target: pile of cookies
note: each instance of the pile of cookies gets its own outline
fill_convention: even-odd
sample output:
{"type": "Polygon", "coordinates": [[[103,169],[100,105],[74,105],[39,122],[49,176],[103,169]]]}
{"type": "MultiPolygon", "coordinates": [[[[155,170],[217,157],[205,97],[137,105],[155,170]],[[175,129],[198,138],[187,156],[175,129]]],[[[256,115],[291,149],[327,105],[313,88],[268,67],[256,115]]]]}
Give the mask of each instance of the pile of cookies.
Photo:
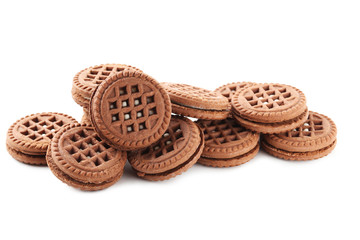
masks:
{"type": "Polygon", "coordinates": [[[72,95],[74,99],[85,111],[80,124],[72,117],[59,113],[43,113],[30,115],[15,122],[9,129],[6,142],[8,151],[15,159],[25,163],[37,165],[48,165],[54,175],[68,185],[84,190],[99,190],[111,186],[121,178],[127,160],[140,178],[155,181],[168,179],[181,174],[197,163],[214,167],[232,167],[245,163],[255,157],[260,147],[273,156],[289,160],[308,160],[320,158],[330,153],[336,145],[336,126],[331,119],[321,114],[308,110],[304,93],[291,86],[282,84],[242,82],[226,84],[212,91],[184,84],[170,83],[160,83],[139,69],[128,65],[118,64],[105,64],[84,69],[75,75],[73,82],[72,95]]]}

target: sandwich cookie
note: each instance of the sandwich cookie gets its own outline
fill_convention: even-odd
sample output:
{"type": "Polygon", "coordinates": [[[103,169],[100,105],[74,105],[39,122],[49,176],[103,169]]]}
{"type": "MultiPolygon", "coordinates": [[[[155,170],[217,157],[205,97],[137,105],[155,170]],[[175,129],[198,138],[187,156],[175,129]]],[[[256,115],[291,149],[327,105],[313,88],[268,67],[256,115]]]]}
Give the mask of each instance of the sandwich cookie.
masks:
{"type": "Polygon", "coordinates": [[[90,115],[92,124],[101,138],[105,140],[112,146],[119,149],[128,150],[133,150],[143,148],[148,146],[160,139],[165,132],[169,125],[171,117],[171,108],[170,99],[167,93],[156,80],[142,72],[131,70],[124,70],[110,77],[101,83],[95,91],[91,99],[90,106],[90,115]]]}
{"type": "Polygon", "coordinates": [[[133,152],[129,155],[129,161],[132,167],[136,172],[138,176],[146,180],[157,181],[166,180],[181,174],[186,171],[196,163],[200,156],[204,146],[204,140],[202,132],[197,125],[190,120],[186,118],[178,116],[172,116],[169,127],[160,140],[147,148],[133,152]]]}
{"type": "Polygon", "coordinates": [[[229,114],[230,107],[227,98],[216,92],[192,86],[186,84],[166,83],[161,83],[161,84],[169,94],[171,100],[172,108],[173,113],[200,119],[225,119],[229,114]]]}
{"type": "Polygon", "coordinates": [[[259,134],[248,130],[241,126],[232,118],[228,118],[223,120],[199,120],[197,123],[204,133],[205,141],[205,146],[198,163],[208,166],[217,167],[231,167],[240,165],[247,162],[256,156],[259,150],[259,134]]]}
{"type": "Polygon", "coordinates": [[[112,185],[118,181],[122,175],[127,158],[126,152],[112,148],[98,136],[92,127],[78,124],[71,124],[63,128],[55,135],[47,152],[46,159],[49,167],[55,176],[63,182],[73,187],[83,190],[91,191],[104,189],[112,185]]]}
{"type": "Polygon", "coordinates": [[[121,64],[104,64],[84,69],[76,74],[73,80],[72,94],[73,98],[80,106],[88,108],[91,96],[97,86],[110,76],[126,69],[130,69],[142,71],[138,69],[129,65],[121,64]]]}
{"type": "Polygon", "coordinates": [[[264,150],[270,154],[276,157],[288,160],[311,160],[323,157],[327,155],[335,148],[337,131],[336,126],[332,120],[326,116],[315,112],[310,112],[307,121],[299,127],[285,133],[267,135],[263,135],[261,142],[261,145],[264,150]]]}
{"type": "Polygon", "coordinates": [[[264,133],[276,133],[285,132],[300,126],[307,120],[308,116],[308,108],[307,110],[305,95],[299,90],[291,86],[280,84],[258,84],[236,92],[232,99],[232,116],[243,126],[254,131],[264,133]]]}
{"type": "Polygon", "coordinates": [[[54,135],[65,125],[71,123],[78,123],[75,119],[67,115],[60,113],[53,113],[40,113],[27,116],[15,122],[9,129],[7,134],[6,145],[8,151],[13,158],[24,163],[36,165],[46,165],[46,161],[45,157],[47,149],[54,135]]]}
{"type": "Polygon", "coordinates": [[[235,83],[231,83],[223,85],[214,90],[214,91],[219,93],[228,99],[229,102],[231,102],[232,97],[235,93],[236,92],[242,89],[244,89],[252,86],[256,84],[257,83],[249,82],[233,82],[235,83]]]}

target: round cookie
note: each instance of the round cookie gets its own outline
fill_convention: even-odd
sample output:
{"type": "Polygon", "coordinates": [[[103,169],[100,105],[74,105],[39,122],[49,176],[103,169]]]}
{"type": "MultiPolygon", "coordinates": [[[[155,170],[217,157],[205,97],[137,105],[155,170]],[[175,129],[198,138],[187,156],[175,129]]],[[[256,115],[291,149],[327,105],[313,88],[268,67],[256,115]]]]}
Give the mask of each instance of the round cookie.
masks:
{"type": "Polygon", "coordinates": [[[54,135],[65,125],[71,123],[78,123],[75,119],[67,115],[60,113],[54,113],[51,112],[47,113],[40,113],[27,116],[15,122],[9,129],[7,134],[6,145],[9,154],[15,159],[24,163],[38,165],[46,165],[45,155],[48,147],[54,135]]]}
{"type": "Polygon", "coordinates": [[[173,113],[196,118],[203,119],[223,119],[229,116],[230,108],[229,104],[226,98],[220,94],[216,92],[197,87],[191,86],[186,84],[166,83],[161,83],[161,84],[169,94],[171,100],[172,108],[173,113]]]}
{"type": "Polygon", "coordinates": [[[259,147],[259,134],[248,130],[244,128],[231,118],[228,118],[223,120],[200,120],[196,122],[200,127],[204,133],[205,141],[205,146],[198,163],[209,166],[216,167],[231,167],[240,165],[250,160],[258,153],[259,147]]]}
{"type": "Polygon", "coordinates": [[[198,126],[190,120],[186,118],[178,116],[172,116],[169,127],[160,140],[147,148],[133,152],[129,156],[129,161],[132,167],[136,172],[138,176],[144,179],[154,181],[166,180],[181,174],[190,168],[196,163],[200,156],[204,146],[204,138],[202,133],[198,126]]]}
{"type": "Polygon", "coordinates": [[[169,125],[171,117],[171,108],[170,99],[167,93],[156,80],[142,72],[130,70],[125,70],[112,76],[99,85],[92,96],[90,106],[90,115],[92,124],[95,128],[101,138],[105,140],[111,145],[116,148],[127,150],[133,150],[146,147],[159,140],[166,130],[169,125]]]}
{"type": "Polygon", "coordinates": [[[257,83],[249,82],[232,82],[234,83],[229,83],[221,86],[214,90],[214,91],[219,93],[228,99],[229,102],[231,102],[232,97],[236,92],[241,90],[252,86],[256,84],[257,83]]]}
{"type": "Polygon", "coordinates": [[[323,157],[330,153],[335,148],[337,131],[336,126],[330,118],[318,113],[310,111],[308,118],[304,124],[299,127],[285,133],[278,134],[264,135],[261,141],[262,148],[271,155],[288,160],[311,160],[323,157]]]}
{"type": "Polygon", "coordinates": [[[127,160],[125,151],[118,150],[111,147],[98,136],[92,127],[79,124],[70,124],[65,127],[56,134],[52,141],[47,153],[46,158],[48,165],[55,176],[68,185],[83,190],[92,191],[104,189],[116,183],[123,174],[124,167],[127,160]]]}
{"type": "Polygon", "coordinates": [[[76,74],[73,80],[72,94],[73,98],[80,106],[88,108],[91,96],[97,86],[110,76],[126,69],[130,69],[142,71],[138,69],[129,65],[121,64],[104,64],[100,65],[94,66],[85,69],[76,74]]]}
{"type": "Polygon", "coordinates": [[[307,110],[305,95],[299,90],[291,86],[280,84],[257,84],[247,88],[236,92],[232,99],[232,110],[233,116],[240,124],[249,129],[257,132],[266,133],[276,133],[285,132],[297,127],[304,123],[308,116],[308,108],[307,110]]]}

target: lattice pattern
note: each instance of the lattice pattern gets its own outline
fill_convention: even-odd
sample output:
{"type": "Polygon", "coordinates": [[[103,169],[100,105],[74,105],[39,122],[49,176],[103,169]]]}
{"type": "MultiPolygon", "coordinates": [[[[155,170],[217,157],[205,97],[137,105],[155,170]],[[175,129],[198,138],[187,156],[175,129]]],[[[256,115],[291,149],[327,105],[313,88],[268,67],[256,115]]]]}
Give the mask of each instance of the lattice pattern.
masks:
{"type": "Polygon", "coordinates": [[[182,128],[181,130],[180,123],[178,123],[170,126],[169,126],[168,130],[164,133],[162,138],[156,143],[158,144],[154,144],[149,147],[148,147],[142,151],[142,155],[149,155],[153,157],[157,158],[168,153],[172,151],[177,150],[177,146],[176,142],[181,140],[184,138],[182,128]]]}
{"type": "Polygon", "coordinates": [[[231,101],[231,99],[235,93],[237,91],[241,89],[246,88],[252,85],[253,85],[253,83],[247,82],[238,82],[240,83],[229,84],[219,88],[215,91],[217,91],[223,95],[224,97],[228,98],[229,101],[231,101]]]}
{"type": "Polygon", "coordinates": [[[322,118],[318,116],[317,116],[312,112],[310,112],[309,115],[308,119],[303,125],[284,134],[289,137],[312,137],[316,136],[321,135],[324,133],[323,122],[322,118]]]}
{"type": "Polygon", "coordinates": [[[237,123],[234,119],[225,119],[223,120],[216,120],[202,121],[198,122],[204,133],[205,140],[207,145],[213,143],[219,145],[238,140],[242,140],[248,133],[248,131],[237,123]]]}
{"type": "Polygon", "coordinates": [[[89,69],[88,73],[84,79],[84,81],[89,82],[90,82],[97,85],[102,83],[106,78],[112,75],[122,71],[125,70],[125,66],[109,65],[103,65],[101,66],[97,66],[90,69],[89,69]]]}
{"type": "Polygon", "coordinates": [[[64,122],[63,119],[59,119],[55,116],[35,116],[25,121],[20,125],[19,132],[23,135],[34,141],[39,141],[43,140],[48,141],[50,142],[51,140],[60,128],[64,125],[70,122],[64,122]]]}
{"type": "Polygon", "coordinates": [[[67,137],[64,141],[64,148],[79,164],[84,166],[93,168],[101,165],[110,160],[114,157],[115,151],[98,136],[95,131],[86,128],[82,128],[72,135],[67,137]]]}
{"type": "Polygon", "coordinates": [[[297,98],[289,91],[288,91],[287,87],[278,87],[271,85],[265,85],[260,87],[255,87],[251,89],[251,94],[245,97],[248,102],[253,108],[274,109],[284,105],[297,98]]]}
{"type": "Polygon", "coordinates": [[[145,130],[150,129],[155,125],[159,118],[157,111],[155,95],[154,91],[146,87],[142,84],[131,85],[124,83],[124,85],[119,84],[119,87],[114,87],[111,93],[108,98],[108,110],[111,115],[112,126],[115,128],[120,128],[121,134],[128,134],[145,130]]]}

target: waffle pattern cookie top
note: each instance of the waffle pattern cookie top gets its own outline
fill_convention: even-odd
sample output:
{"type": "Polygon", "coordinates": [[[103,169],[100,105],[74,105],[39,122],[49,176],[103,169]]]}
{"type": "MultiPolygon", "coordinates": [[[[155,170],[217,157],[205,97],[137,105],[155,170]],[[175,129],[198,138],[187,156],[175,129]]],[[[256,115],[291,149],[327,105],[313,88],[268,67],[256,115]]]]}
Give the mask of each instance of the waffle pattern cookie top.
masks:
{"type": "Polygon", "coordinates": [[[19,120],[12,125],[8,131],[7,140],[7,145],[23,153],[30,154],[41,154],[45,155],[49,144],[52,139],[57,132],[65,125],[71,123],[78,123],[75,119],[67,115],[60,113],[53,113],[40,113],[27,116],[19,120]]]}
{"type": "Polygon", "coordinates": [[[249,82],[233,82],[235,83],[231,83],[218,87],[220,88],[215,89],[214,91],[219,93],[225,97],[228,98],[228,101],[231,102],[231,100],[234,94],[238,91],[252,86],[256,84],[257,83],[249,82]]]}
{"type": "Polygon", "coordinates": [[[331,119],[324,115],[314,112],[310,111],[309,116],[306,122],[301,126],[297,128],[287,132],[279,134],[264,135],[264,140],[275,147],[285,150],[291,151],[302,152],[314,151],[325,147],[332,143],[336,140],[336,135],[337,131],[336,127],[334,123],[331,119]]]}
{"type": "Polygon", "coordinates": [[[124,151],[117,150],[111,147],[99,137],[92,127],[88,126],[83,126],[79,124],[73,124],[65,127],[55,136],[51,144],[51,155],[52,159],[58,168],[71,177],[79,181],[85,182],[100,183],[112,179],[122,172],[127,159],[126,158],[126,152],[124,151]]]}
{"type": "Polygon", "coordinates": [[[159,141],[144,149],[137,151],[129,156],[129,160],[132,167],[138,171],[151,174],[161,173],[176,167],[188,160],[197,150],[201,141],[200,132],[199,128],[190,119],[179,117],[173,117],[167,130],[159,141]]]}
{"type": "Polygon", "coordinates": [[[183,106],[201,109],[204,110],[228,110],[229,107],[227,99],[219,93],[201,88],[185,84],[169,83],[161,83],[161,84],[169,94],[172,102],[173,103],[183,106]]]}
{"type": "Polygon", "coordinates": [[[306,100],[304,94],[299,90],[291,86],[280,84],[258,84],[236,92],[232,99],[232,105],[234,113],[248,120],[268,123],[286,121],[297,117],[305,111],[306,111],[306,100]]]}
{"type": "Polygon", "coordinates": [[[204,132],[205,142],[205,147],[202,156],[208,157],[219,158],[229,158],[233,157],[238,156],[247,152],[255,147],[258,143],[259,138],[259,134],[248,130],[239,125],[233,118],[229,118],[222,120],[200,120],[196,122],[204,132]]]}
{"type": "Polygon", "coordinates": [[[130,70],[125,70],[109,78],[100,85],[95,92],[91,101],[91,121],[100,135],[115,147],[128,150],[132,150],[145,147],[156,141],[163,135],[169,124],[171,116],[171,107],[169,97],[163,88],[152,78],[144,73],[130,70]]]}

